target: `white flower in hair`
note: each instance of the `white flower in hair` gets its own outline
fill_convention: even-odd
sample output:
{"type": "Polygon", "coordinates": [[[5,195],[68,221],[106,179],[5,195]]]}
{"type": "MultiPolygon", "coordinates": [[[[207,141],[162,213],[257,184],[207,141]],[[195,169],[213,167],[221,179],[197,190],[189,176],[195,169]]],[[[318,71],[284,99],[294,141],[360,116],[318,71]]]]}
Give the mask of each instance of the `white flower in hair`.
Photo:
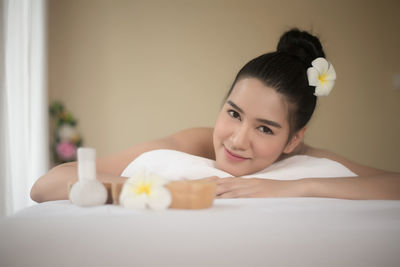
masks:
{"type": "Polygon", "coordinates": [[[336,77],[336,73],[332,64],[330,64],[324,57],[319,57],[312,61],[312,67],[308,68],[307,73],[309,84],[311,86],[316,86],[314,94],[316,96],[327,96],[332,89],[335,83],[336,77]]]}
{"type": "Polygon", "coordinates": [[[124,183],[120,196],[119,200],[121,205],[126,208],[139,209],[144,209],[148,207],[154,210],[160,210],[165,209],[169,207],[171,203],[171,195],[169,191],[165,186],[169,181],[160,176],[152,174],[146,174],[144,170],[141,170],[136,173],[124,183]]]}

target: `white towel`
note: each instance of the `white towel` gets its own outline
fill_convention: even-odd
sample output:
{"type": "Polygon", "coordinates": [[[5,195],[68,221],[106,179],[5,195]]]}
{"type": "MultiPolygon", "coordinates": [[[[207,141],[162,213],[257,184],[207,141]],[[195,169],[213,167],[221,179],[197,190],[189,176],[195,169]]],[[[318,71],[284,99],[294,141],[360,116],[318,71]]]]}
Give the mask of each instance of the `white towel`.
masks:
{"type": "MultiPolygon", "coordinates": [[[[130,163],[123,172],[121,176],[130,177],[136,172],[143,169],[148,173],[157,174],[171,180],[191,179],[190,180],[214,176],[222,178],[227,177],[232,177],[232,175],[226,172],[220,170],[215,167],[215,161],[208,159],[177,151],[171,150],[154,150],[142,154],[130,163]]],[[[265,178],[281,180],[291,180],[303,178],[321,177],[344,177],[357,176],[354,173],[340,163],[324,158],[318,158],[301,155],[297,155],[275,163],[263,170],[254,174],[243,176],[245,178],[265,178]]]]}

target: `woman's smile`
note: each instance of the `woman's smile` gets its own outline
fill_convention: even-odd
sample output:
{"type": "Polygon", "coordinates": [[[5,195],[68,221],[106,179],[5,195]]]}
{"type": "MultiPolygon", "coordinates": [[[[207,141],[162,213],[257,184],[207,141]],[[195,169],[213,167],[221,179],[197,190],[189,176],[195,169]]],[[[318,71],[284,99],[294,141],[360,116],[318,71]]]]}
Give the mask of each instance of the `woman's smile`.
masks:
{"type": "Polygon", "coordinates": [[[225,147],[224,146],[225,150],[226,158],[230,161],[239,163],[240,162],[247,161],[245,160],[250,160],[250,158],[246,157],[243,156],[232,152],[232,151],[225,147]]]}

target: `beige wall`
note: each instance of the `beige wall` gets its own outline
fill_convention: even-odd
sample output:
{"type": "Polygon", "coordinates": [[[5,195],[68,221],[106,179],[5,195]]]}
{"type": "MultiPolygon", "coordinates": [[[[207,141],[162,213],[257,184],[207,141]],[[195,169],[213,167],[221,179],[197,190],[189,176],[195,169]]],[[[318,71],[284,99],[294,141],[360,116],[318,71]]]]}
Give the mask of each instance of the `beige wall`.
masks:
{"type": "Polygon", "coordinates": [[[230,1],[172,0],[168,1],[88,0],[49,0],[49,79],[50,100],[59,99],[79,118],[79,128],[85,140],[85,145],[96,147],[100,156],[119,151],[141,141],[157,138],[184,128],[195,126],[213,126],[223,98],[235,75],[242,65],[259,54],[273,50],[281,33],[293,26],[312,31],[321,37],[329,60],[333,62],[338,76],[337,84],[330,96],[320,101],[306,138],[307,143],[334,151],[359,162],[377,167],[400,171],[400,162],[398,154],[400,150],[400,89],[394,89],[393,75],[400,72],[400,20],[397,13],[400,8],[400,2],[396,0],[347,0],[335,1],[329,0],[230,1]]]}

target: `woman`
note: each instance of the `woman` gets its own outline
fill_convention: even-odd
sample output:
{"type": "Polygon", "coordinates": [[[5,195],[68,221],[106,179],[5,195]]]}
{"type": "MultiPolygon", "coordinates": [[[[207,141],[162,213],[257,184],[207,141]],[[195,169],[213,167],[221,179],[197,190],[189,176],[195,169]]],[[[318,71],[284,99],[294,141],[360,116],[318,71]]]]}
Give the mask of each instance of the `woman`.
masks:
{"type": "MultiPolygon", "coordinates": [[[[182,131],[165,138],[140,144],[120,153],[97,161],[98,179],[103,182],[123,182],[127,179],[120,176],[127,165],[144,152],[157,149],[171,149],[215,160],[217,168],[232,174],[233,178],[221,178],[215,177],[203,178],[217,183],[217,198],[246,197],[327,197],[353,199],[400,199],[400,174],[380,170],[357,164],[330,152],[305,145],[302,141],[308,123],[316,106],[317,96],[328,94],[333,85],[335,76],[333,68],[325,59],[325,55],[318,38],[307,33],[294,29],[283,34],[278,44],[277,51],[263,55],[252,60],[240,70],[227,96],[226,101],[219,115],[214,129],[208,128],[195,128],[182,131]],[[355,173],[359,177],[323,178],[307,178],[288,181],[240,177],[265,169],[273,163],[294,155],[305,155],[322,158],[326,158],[339,162],[355,173]],[[320,63],[331,71],[315,77],[316,68],[309,68],[320,63]]],[[[32,199],[39,202],[60,199],[67,199],[67,184],[77,181],[77,163],[62,164],[54,168],[36,182],[31,191],[32,199]]]]}

